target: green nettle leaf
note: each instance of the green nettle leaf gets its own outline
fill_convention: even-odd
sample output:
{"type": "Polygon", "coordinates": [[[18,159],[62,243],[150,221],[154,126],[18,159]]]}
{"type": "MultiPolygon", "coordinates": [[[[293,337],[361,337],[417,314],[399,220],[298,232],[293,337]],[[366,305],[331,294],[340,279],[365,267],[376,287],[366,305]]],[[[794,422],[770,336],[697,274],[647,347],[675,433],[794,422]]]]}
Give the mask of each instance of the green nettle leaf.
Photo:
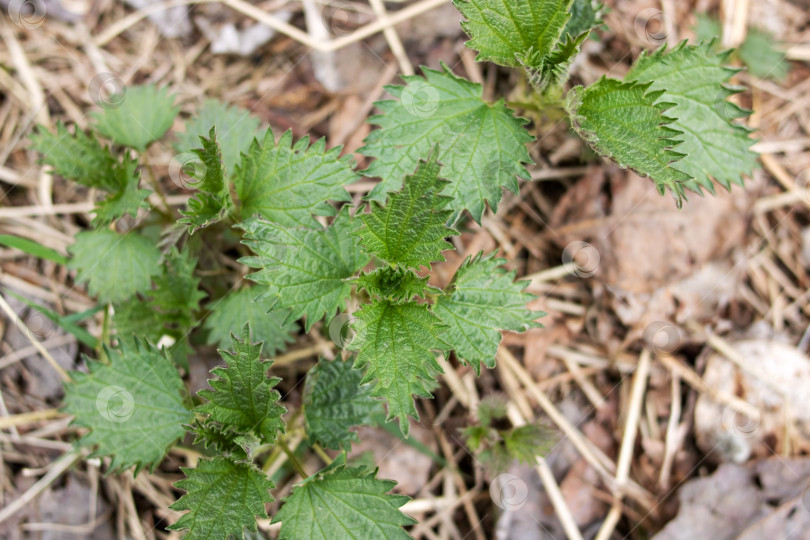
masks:
{"type": "Polygon", "coordinates": [[[72,372],[73,381],[65,384],[65,411],[75,416],[74,424],[92,430],[80,440],[81,445],[97,447],[93,455],[112,456],[110,471],[116,471],[135,465],[136,472],[145,466],[153,467],[161,461],[169,449],[184,433],[182,425],[191,421],[194,415],[184,406],[185,388],[177,370],[169,358],[150,344],[134,340],[131,345],[123,343],[119,349],[105,349],[109,364],[86,359],[90,373],[72,372]]]}
{"type": "Polygon", "coordinates": [[[228,185],[225,176],[221,155],[220,144],[217,138],[216,128],[212,127],[207,138],[203,136],[199,136],[199,141],[203,146],[191,150],[191,153],[196,154],[200,159],[204,166],[204,173],[194,185],[199,191],[207,192],[216,195],[223,195],[228,193],[228,185]]]}
{"type": "Polygon", "coordinates": [[[310,441],[319,443],[328,448],[337,450],[350,448],[351,442],[358,441],[356,433],[350,431],[350,427],[372,423],[372,414],[381,411],[381,402],[371,396],[372,386],[361,384],[362,372],[353,368],[352,362],[338,360],[329,361],[323,359],[307,373],[303,396],[303,408],[306,426],[306,432],[310,441]]]}
{"type": "Polygon", "coordinates": [[[200,192],[187,201],[187,209],[179,211],[184,217],[177,222],[189,226],[189,234],[193,234],[198,230],[209,226],[222,220],[226,215],[228,208],[228,204],[226,200],[208,193],[200,192]]]}
{"type": "Polygon", "coordinates": [[[264,519],[268,517],[265,504],[274,501],[269,492],[275,486],[263,473],[251,464],[245,463],[238,463],[224,457],[218,457],[211,459],[201,459],[194,468],[181,468],[186,477],[173,485],[187,492],[170,508],[177,511],[189,510],[177,522],[169,526],[169,530],[186,530],[185,540],[242,538],[244,529],[256,532],[256,518],[264,519]]]}
{"type": "Polygon", "coordinates": [[[465,440],[465,443],[471,452],[477,452],[487,442],[493,441],[497,440],[498,435],[496,430],[482,425],[472,425],[464,428],[461,433],[465,440]]]}
{"type": "Polygon", "coordinates": [[[126,214],[135,216],[139,208],[148,208],[145,198],[152,192],[146,189],[139,189],[140,176],[137,171],[138,161],[125,156],[122,163],[114,158],[109,149],[102,146],[92,133],[88,134],[75,127],[72,135],[62,122],[58,122],[56,135],[40,126],[31,137],[32,148],[43,154],[42,162],[51,165],[55,173],[85,186],[102,190],[112,193],[107,199],[98,203],[94,210],[93,226],[98,227],[104,226],[126,214]]]}
{"type": "Polygon", "coordinates": [[[213,448],[223,456],[228,458],[236,462],[247,462],[251,459],[235,441],[238,436],[236,430],[232,428],[223,426],[216,422],[197,419],[191,424],[184,426],[187,431],[195,436],[193,443],[195,445],[201,444],[206,448],[213,448]]]}
{"type": "Polygon", "coordinates": [[[157,88],[153,85],[127,86],[125,95],[119,107],[111,107],[92,114],[96,121],[96,129],[102,134],[110,138],[119,144],[133,148],[142,153],[150,143],[159,139],[167,132],[180,109],[174,106],[174,97],[169,95],[166,88],[157,88]]]}
{"type": "Polygon", "coordinates": [[[534,139],[523,127],[528,121],[518,117],[501,101],[491,105],[482,99],[482,86],[456,76],[444,65],[442,72],[423,68],[425,77],[405,76],[406,86],[390,86],[385,88],[396,100],[376,103],[383,114],[371,118],[369,122],[381,126],[367,137],[361,153],[376,159],[363,174],[382,178],[367,197],[381,203],[389,192],[400,189],[404,175],[412,174],[421,159],[430,154],[436,145],[441,146],[436,160],[443,164],[442,173],[450,182],[442,193],[453,198],[447,206],[457,214],[466,208],[479,223],[487,202],[495,210],[502,197],[502,187],[518,193],[517,176],[527,181],[531,178],[524,165],[532,162],[525,145],[534,139]]]}
{"type": "Polygon", "coordinates": [[[113,322],[118,338],[127,340],[134,336],[154,342],[158,342],[167,332],[165,315],[159,312],[148,302],[134,296],[129,300],[115,304],[114,308],[113,322]]]}
{"type": "Polygon", "coordinates": [[[491,475],[501,474],[507,471],[514,460],[513,456],[507,450],[503,440],[498,440],[489,444],[484,443],[483,447],[477,457],[478,461],[480,461],[484,469],[491,475]]]}
{"type": "Polygon", "coordinates": [[[568,36],[564,41],[559,43],[557,48],[538,62],[538,68],[527,67],[527,73],[530,83],[539,90],[548,92],[552,88],[560,92],[568,77],[569,69],[580,49],[581,44],[589,37],[589,30],[574,37],[568,36]]]}
{"type": "Polygon", "coordinates": [[[165,256],[162,273],[154,277],[155,289],[142,293],[148,300],[134,297],[115,305],[113,320],[119,338],[129,339],[134,335],[156,342],[165,335],[178,339],[185,337],[190,329],[196,325],[196,312],[200,309],[199,302],[207,295],[199,287],[200,279],[194,276],[196,261],[185,248],[181,251],[174,247],[165,256]]]}
{"type": "Polygon", "coordinates": [[[249,324],[255,340],[263,342],[265,352],[272,354],[286,349],[287,344],[293,341],[292,333],[296,328],[295,323],[286,323],[287,311],[271,311],[275,300],[270,298],[256,299],[259,293],[256,288],[243,288],[229,293],[221,299],[210,302],[208,306],[211,312],[202,326],[209,332],[207,342],[224,349],[231,344],[231,334],[237,334],[245,324],[249,324]]]}
{"type": "Polygon", "coordinates": [[[571,5],[570,10],[571,17],[562,32],[561,36],[568,36],[577,37],[603,24],[602,16],[606,6],[595,0],[574,0],[571,5]]]}
{"type": "Polygon", "coordinates": [[[238,449],[239,457],[233,461],[237,461],[252,460],[258,449],[261,450],[264,445],[263,441],[259,437],[252,433],[241,433],[233,437],[234,443],[238,449]],[[246,456],[243,459],[242,455],[246,456]]]}
{"type": "Polygon", "coordinates": [[[540,67],[537,61],[552,52],[562,37],[562,33],[571,16],[569,11],[574,0],[454,0],[454,4],[467,20],[462,22],[462,27],[472,39],[465,44],[470,48],[479,51],[476,61],[488,60],[504,66],[517,67],[540,67]]]}
{"type": "Polygon", "coordinates": [[[88,291],[103,301],[120,301],[127,300],[136,293],[146,291],[151,286],[151,277],[160,274],[160,252],[152,241],[134,232],[122,234],[106,229],[80,232],[76,236],[76,242],[67,248],[73,257],[68,264],[69,268],[77,270],[76,283],[88,282],[88,291]]]}
{"type": "MultiPolygon", "coordinates": [[[[200,136],[202,148],[190,150],[189,156],[194,153],[199,158],[202,170],[200,176],[199,181],[192,184],[199,192],[188,201],[188,209],[180,212],[184,217],[177,222],[189,225],[189,233],[193,234],[198,229],[206,227],[223,219],[227,211],[231,208],[232,204],[229,186],[226,180],[218,142],[216,136],[216,128],[212,127],[207,138],[200,136]]],[[[189,162],[192,167],[196,163],[189,162]]]]}
{"type": "Polygon", "coordinates": [[[503,434],[505,446],[511,457],[528,464],[534,464],[537,456],[543,455],[547,453],[555,441],[555,435],[553,431],[539,424],[528,424],[509,430],[503,434]]]}
{"type": "Polygon", "coordinates": [[[566,108],[570,116],[573,127],[595,151],[616,161],[619,165],[651,178],[662,195],[667,188],[671,191],[679,207],[684,197],[684,189],[692,184],[690,176],[672,166],[685,155],[671,149],[680,142],[676,138],[682,133],[668,126],[674,120],[663,114],[673,104],[660,101],[664,91],[650,91],[650,83],[626,82],[604,77],[585,89],[579,86],[572,89],[566,99],[566,108]]]}
{"type": "Polygon", "coordinates": [[[260,271],[248,276],[252,280],[268,288],[263,296],[275,298],[274,309],[289,309],[288,321],[296,320],[306,315],[305,328],[308,332],[313,324],[325,316],[330,319],[338,309],[344,306],[351,293],[351,285],[346,281],[369,262],[369,257],[362,250],[351,233],[354,225],[348,211],[348,207],[344,206],[331,225],[324,229],[313,229],[302,227],[289,227],[265,221],[251,220],[240,225],[245,231],[246,243],[257,256],[241,258],[241,262],[260,271]]]}
{"type": "Polygon", "coordinates": [[[382,266],[370,272],[360,275],[356,281],[357,288],[366,290],[370,296],[396,303],[412,301],[417,296],[427,300],[428,294],[440,294],[441,290],[428,286],[428,277],[419,277],[411,270],[400,267],[382,266]]]}
{"type": "Polygon", "coordinates": [[[74,133],[70,133],[60,120],[57,124],[57,133],[53,134],[41,125],[30,138],[32,148],[42,155],[42,162],[53,167],[54,173],[88,187],[112,191],[117,191],[119,184],[113,172],[118,162],[107,148],[102,146],[92,133],[88,134],[74,126],[74,133]]]}
{"type": "Polygon", "coordinates": [[[700,194],[702,187],[714,194],[712,178],[729,190],[732,183],[743,185],[742,174],[749,174],[756,165],[757,155],[748,148],[755,142],[749,137],[749,129],[732,122],[750,113],[727,101],[727,97],[741,91],[724,85],[737,70],[725,66],[729,53],[712,53],[712,42],[696,46],[683,43],[668,51],[664,47],[649,55],[643,53],[626,76],[626,80],[651,83],[650,91],[664,91],[661,100],[675,104],[666,112],[674,121],[669,125],[682,133],[672,138],[683,141],[676,149],[686,156],[671,165],[696,180],[687,186],[700,194]]]}
{"type": "Polygon", "coordinates": [[[705,13],[695,13],[696,23],[694,29],[698,43],[709,41],[721,35],[722,33],[722,25],[717,19],[705,13]]]}
{"type": "Polygon", "coordinates": [[[754,28],[749,28],[745,39],[737,51],[739,57],[753,75],[757,77],[782,81],[788,76],[789,65],[783,52],[779,51],[773,36],[767,32],[754,28]]]}
{"type": "Polygon", "coordinates": [[[494,253],[484,256],[481,252],[475,257],[466,259],[455,275],[448,294],[438,297],[432,311],[448,326],[440,338],[454,350],[459,359],[469,362],[479,372],[482,363],[490,368],[494,367],[495,358],[503,330],[521,331],[540,326],[535,320],[545,313],[527,310],[526,303],[534,299],[534,295],[524,292],[528,282],[514,282],[515,272],[509,272],[501,266],[506,260],[494,257],[494,253]]]}
{"type": "Polygon", "coordinates": [[[592,0],[453,0],[456,6],[466,18],[461,25],[471,38],[466,44],[469,48],[480,51],[476,60],[487,60],[506,66],[525,68],[530,83],[539,91],[545,94],[552,89],[559,92],[567,79],[570,66],[582,43],[589,36],[591,29],[601,23],[600,17],[601,5],[592,0]]]}
{"type": "Polygon", "coordinates": [[[309,147],[309,137],[304,137],[294,144],[291,131],[285,132],[276,145],[272,130],[268,129],[261,142],[255,139],[236,170],[233,181],[241,206],[242,219],[259,216],[280,225],[291,226],[300,225],[319,226],[312,214],[323,216],[335,215],[334,207],[327,201],[350,201],[349,195],[343,186],[355,182],[360,176],[352,169],[351,156],[340,157],[341,147],[326,150],[325,139],[320,139],[309,147]]]}
{"type": "Polygon", "coordinates": [[[444,210],[451,198],[438,193],[449,183],[439,176],[440,165],[434,156],[427,161],[420,161],[415,173],[405,179],[402,189],[390,195],[384,206],[374,201],[370,202],[370,212],[356,215],[364,224],[354,232],[369,253],[389,263],[411,267],[429,266],[431,262],[444,260],[441,251],[454,247],[444,239],[448,236],[458,234],[455,230],[447,227],[446,223],[452,214],[452,210],[444,210]]]}
{"type": "Polygon", "coordinates": [[[479,403],[477,410],[477,414],[479,422],[482,426],[491,426],[493,422],[507,417],[509,400],[502,394],[490,394],[482,399],[479,403]]]}
{"type": "Polygon", "coordinates": [[[207,401],[195,409],[195,412],[207,414],[210,420],[244,433],[254,432],[260,435],[265,443],[273,443],[279,431],[283,432],[285,428],[282,416],[287,410],[278,403],[281,397],[274,388],[281,379],[276,377],[267,377],[266,373],[272,363],[261,360],[262,343],[252,343],[249,326],[245,324],[241,339],[232,338],[234,352],[219,350],[227,365],[226,368],[217,367],[210,372],[217,377],[208,381],[213,390],[202,389],[197,394],[207,401]]]}
{"type": "Polygon", "coordinates": [[[260,121],[246,110],[235,106],[231,106],[214,99],[208,99],[198,111],[185,123],[185,132],[176,134],[178,140],[175,147],[178,152],[191,152],[199,147],[201,137],[210,137],[210,131],[215,126],[220,138],[221,151],[226,175],[232,175],[240,162],[242,153],[247,152],[254,138],[260,135],[259,127],[260,121]]]}
{"type": "Polygon", "coordinates": [[[352,540],[361,538],[393,540],[406,540],[411,537],[401,528],[417,522],[400,512],[399,507],[409,500],[408,496],[387,494],[397,482],[376,479],[376,470],[341,465],[323,474],[311,477],[293,489],[292,494],[286,498],[281,510],[274,516],[273,522],[282,522],[279,540],[352,540]]]}
{"type": "Polygon", "coordinates": [[[439,336],[443,328],[439,319],[429,311],[427,305],[413,302],[395,304],[388,301],[375,301],[365,305],[355,313],[356,319],[353,326],[357,334],[349,345],[349,349],[358,351],[355,364],[358,369],[367,367],[362,383],[374,382],[374,396],[387,398],[388,404],[387,420],[398,418],[402,432],[407,436],[409,429],[408,416],[419,418],[412,396],[432,398],[429,387],[436,374],[441,372],[433,351],[448,349],[439,336]]]}
{"type": "Polygon", "coordinates": [[[145,199],[152,192],[147,189],[139,189],[140,175],[137,170],[138,164],[137,160],[124,156],[123,163],[116,163],[114,167],[110,172],[110,179],[113,183],[112,194],[105,200],[97,203],[93,211],[94,215],[92,222],[93,227],[103,227],[126,214],[136,217],[138,209],[149,209],[149,205],[145,199]]]}
{"type": "Polygon", "coordinates": [[[200,309],[200,301],[208,295],[199,289],[200,281],[194,274],[198,260],[193,258],[187,248],[180,250],[173,246],[166,255],[162,274],[154,279],[155,288],[151,293],[154,305],[164,313],[174,313],[176,317],[183,318],[184,326],[190,326],[196,319],[193,314],[200,309]]]}

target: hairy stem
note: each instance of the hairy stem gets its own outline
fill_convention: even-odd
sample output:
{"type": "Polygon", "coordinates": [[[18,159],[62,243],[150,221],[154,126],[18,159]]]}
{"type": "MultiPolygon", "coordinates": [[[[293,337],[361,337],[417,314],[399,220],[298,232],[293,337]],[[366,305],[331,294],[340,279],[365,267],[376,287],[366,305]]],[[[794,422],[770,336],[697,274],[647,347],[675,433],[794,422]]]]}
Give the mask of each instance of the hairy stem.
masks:
{"type": "Polygon", "coordinates": [[[333,460],[329,456],[325,451],[320,445],[316,443],[312,447],[313,451],[319,456],[326,465],[331,465],[333,460]]]}
{"type": "Polygon", "coordinates": [[[304,479],[308,478],[309,476],[304,469],[302,464],[287,445],[285,440],[281,439],[277,442],[279,446],[286,455],[291,464],[296,472],[304,479]]]}

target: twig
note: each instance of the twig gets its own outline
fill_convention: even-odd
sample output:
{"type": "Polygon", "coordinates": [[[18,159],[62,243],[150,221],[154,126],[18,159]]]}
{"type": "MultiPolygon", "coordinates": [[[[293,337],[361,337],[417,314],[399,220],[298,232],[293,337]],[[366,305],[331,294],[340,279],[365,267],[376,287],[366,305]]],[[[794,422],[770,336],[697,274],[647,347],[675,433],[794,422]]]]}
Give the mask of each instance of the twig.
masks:
{"type": "Polygon", "coordinates": [[[638,366],[632,384],[629,408],[616,469],[614,503],[595,540],[608,540],[614,531],[620,517],[624,487],[629,477],[629,473],[633,455],[640,416],[650,370],[651,355],[648,349],[644,349],[640,356],[638,366]]]}
{"type": "Polygon", "coordinates": [[[586,165],[582,167],[548,168],[539,169],[531,172],[532,180],[535,181],[539,181],[552,180],[564,178],[582,176],[587,172],[588,168],[586,165]]]}
{"type": "MultiPolygon", "coordinates": [[[[337,39],[320,41],[313,40],[306,32],[277,18],[261,9],[242,0],[221,0],[220,3],[229,7],[317,51],[326,52],[334,51],[361,40],[445,4],[447,0],[423,0],[388,16],[380,17],[376,21],[358,29],[353,33],[337,39]]],[[[94,41],[96,45],[103,46],[115,37],[148,16],[173,7],[192,4],[215,3],[217,0],[174,0],[158,4],[154,4],[139,10],[120,20],[96,37],[94,41]]]]}
{"type": "MultiPolygon", "coordinates": [[[[17,217],[38,216],[64,214],[77,214],[90,212],[95,207],[95,203],[86,202],[81,203],[72,203],[58,204],[50,206],[38,205],[40,206],[25,206],[0,208],[0,219],[17,217]]],[[[167,204],[171,206],[182,206],[189,200],[189,195],[176,195],[166,197],[167,204]]]]}
{"type": "MultiPolygon", "coordinates": [[[[10,417],[2,392],[2,389],[0,389],[0,418],[10,417]]],[[[15,425],[11,425],[10,428],[11,438],[16,441],[20,440],[20,435],[15,425]]]]}
{"type": "Polygon", "coordinates": [[[57,409],[45,409],[42,410],[27,412],[4,417],[0,417],[0,429],[5,429],[13,426],[47,420],[64,416],[66,415],[57,409]]]}
{"type": "Polygon", "coordinates": [[[6,434],[0,433],[0,442],[20,444],[64,452],[68,451],[74,448],[74,444],[26,435],[16,437],[6,434]]]}
{"type": "Polygon", "coordinates": [[[579,365],[566,357],[563,361],[566,367],[573,377],[586,397],[591,403],[595,409],[599,410],[604,406],[605,402],[604,398],[597,389],[583,373],[579,365]]]}
{"type": "Polygon", "coordinates": [[[436,498],[424,499],[413,499],[404,504],[400,509],[403,513],[410,514],[417,514],[435,511],[440,511],[445,508],[454,507],[460,502],[458,499],[450,500],[445,497],[434,497],[436,498]]]}
{"type": "Polygon", "coordinates": [[[414,499],[408,502],[400,508],[401,512],[412,516],[429,512],[435,512],[433,516],[425,520],[420,520],[409,533],[415,538],[419,538],[424,535],[430,537],[432,528],[445,518],[448,514],[452,514],[459,506],[472,499],[478,494],[474,491],[469,491],[460,497],[454,498],[450,498],[442,496],[429,499],[414,499]]]}
{"type": "Polygon", "coordinates": [[[545,298],[545,307],[550,311],[556,313],[560,313],[574,316],[575,317],[580,317],[586,315],[586,307],[576,303],[558,300],[551,298],[545,298]]]}
{"type": "Polygon", "coordinates": [[[147,539],[146,534],[139,519],[138,511],[135,504],[133,494],[133,478],[130,471],[126,474],[118,477],[118,494],[126,511],[126,521],[133,537],[147,539]]]}
{"type": "MultiPolygon", "coordinates": [[[[34,345],[18,349],[0,358],[0,370],[37,353],[38,349],[34,345]]],[[[66,345],[74,343],[76,339],[73,335],[65,334],[50,339],[40,344],[47,349],[66,345]]]]}
{"type": "Polygon", "coordinates": [[[437,361],[443,372],[443,378],[452,392],[453,396],[457,398],[460,403],[469,409],[471,406],[471,399],[467,392],[461,379],[458,374],[443,356],[437,356],[437,361]]]}
{"type": "Polygon", "coordinates": [[[803,203],[805,196],[797,191],[787,191],[764,197],[758,199],[754,205],[754,211],[757,213],[765,213],[785,206],[789,206],[798,203],[803,203]]]}
{"type": "Polygon", "coordinates": [[[783,152],[796,153],[800,152],[810,147],[810,137],[793,137],[788,139],[765,141],[759,141],[751,146],[752,151],[760,154],[765,153],[771,154],[783,152]]]}
{"type": "Polygon", "coordinates": [[[79,450],[72,450],[62,455],[57,461],[56,459],[49,471],[38,481],[21,495],[0,511],[0,524],[28,505],[49,486],[81,456],[79,450]]]}
{"type": "Polygon", "coordinates": [[[50,124],[48,109],[45,105],[46,101],[44,92],[34,73],[22,47],[13,32],[8,26],[8,24],[5,19],[0,25],[0,33],[6,46],[12,62],[17,72],[17,76],[27,90],[31,110],[36,112],[37,122],[44,124],[50,124]]]}
{"type": "MultiPolygon", "coordinates": [[[[760,160],[764,166],[783,187],[788,192],[792,192],[798,195],[799,202],[802,202],[806,207],[810,208],[810,200],[797,189],[796,182],[790,174],[776,159],[773,155],[765,153],[760,155],[760,160]]],[[[803,189],[808,189],[806,185],[803,189]]]]}
{"type": "MultiPolygon", "coordinates": [[[[0,24],[0,33],[7,48],[13,64],[17,71],[17,75],[23,83],[30,97],[31,110],[36,112],[37,121],[46,125],[50,125],[50,118],[44,92],[27,58],[23,49],[4,19],[0,24]]],[[[40,202],[47,207],[52,205],[52,177],[44,167],[40,173],[37,192],[40,202]]]]}
{"type": "Polygon", "coordinates": [[[192,4],[203,3],[208,3],[212,0],[172,0],[164,2],[148,5],[118,20],[94,38],[93,43],[98,47],[102,47],[117,36],[147,17],[175,7],[192,4]]]}
{"type": "Polygon", "coordinates": [[[806,61],[810,61],[810,44],[798,44],[789,48],[785,53],[787,60],[806,61]]]}
{"type": "Polygon", "coordinates": [[[67,372],[56,361],[35,337],[34,335],[24,322],[20,319],[2,295],[0,295],[0,307],[32,344],[42,356],[53,368],[59,375],[62,381],[66,382],[71,380],[67,372]]]}
{"type": "MultiPolygon", "coordinates": [[[[568,421],[538,387],[530,375],[517,361],[506,348],[500,347],[498,354],[500,361],[505,363],[511,369],[526,388],[528,392],[538,403],[554,424],[560,428],[587,462],[597,471],[605,482],[611,486],[614,482],[615,464],[574,426],[568,421]]],[[[629,479],[626,486],[627,494],[648,508],[655,504],[652,495],[644,488],[629,479]]]]}
{"type": "Polygon", "coordinates": [[[729,393],[718,391],[712,388],[696,373],[692,369],[671,357],[667,355],[661,355],[657,359],[674,374],[679,375],[688,384],[698,392],[707,394],[714,400],[728,407],[732,410],[744,415],[753,420],[758,419],[760,414],[758,409],[749,403],[729,393]]]}
{"type": "Polygon", "coordinates": [[[330,342],[324,342],[322,343],[301,348],[275,357],[268,361],[268,365],[272,363],[272,367],[276,368],[290,364],[303,359],[309,358],[333,349],[334,348],[334,344],[330,342]]]}
{"type": "MultiPolygon", "coordinates": [[[[312,66],[315,76],[326,90],[337,93],[341,88],[343,79],[339,70],[334,53],[314,50],[312,54],[312,66]]],[[[325,41],[330,38],[330,33],[325,24],[323,16],[324,6],[316,5],[315,0],[301,0],[305,18],[307,33],[311,41],[318,42],[325,41]]],[[[304,126],[310,126],[316,124],[331,112],[330,108],[337,109],[339,101],[331,100],[330,106],[324,107],[306,116],[303,122],[304,126]]]]}
{"type": "Polygon", "coordinates": [[[665,444],[665,452],[659,477],[659,484],[664,491],[669,488],[671,470],[680,442],[680,438],[678,435],[678,429],[681,412],[681,403],[680,378],[676,372],[672,372],[671,377],[671,388],[672,394],[671,398],[670,413],[667,425],[665,444]]]}
{"type": "Polygon", "coordinates": [[[565,264],[551,268],[532,274],[526,276],[520,279],[530,281],[530,286],[536,285],[542,282],[553,281],[557,281],[569,275],[575,275],[574,273],[578,268],[575,262],[565,264]]]}
{"type": "MultiPolygon", "coordinates": [[[[536,459],[536,469],[554,509],[566,535],[569,540],[583,540],[583,537],[569,509],[560,489],[552,472],[544,458],[538,456],[536,459]]],[[[510,421],[516,428],[526,424],[526,420],[517,409],[514,403],[510,403],[507,412],[510,421]]]]}
{"type": "Polygon", "coordinates": [[[321,44],[321,47],[327,50],[336,50],[371,36],[378,33],[386,28],[395,26],[399,24],[431,10],[446,4],[446,0],[422,0],[396,12],[395,14],[384,17],[379,17],[376,21],[358,29],[354,33],[344,36],[333,41],[321,44]]]}
{"type": "MultiPolygon", "coordinates": [[[[470,491],[467,490],[464,480],[456,467],[446,469],[451,477],[451,481],[461,495],[457,498],[462,500],[465,513],[470,524],[470,526],[474,527],[473,532],[477,540],[485,540],[483,533],[477,526],[481,521],[469,496],[470,491]]],[[[443,454],[449,464],[453,461],[453,454],[452,449],[445,435],[441,430],[437,430],[437,437],[443,454]]]]}
{"type": "Polygon", "coordinates": [[[588,462],[603,476],[612,477],[612,473],[615,469],[615,465],[597,449],[592,447],[587,440],[557,409],[545,394],[536,389],[530,375],[517,362],[511,354],[502,347],[499,352],[500,361],[513,371],[518,378],[552,421],[556,425],[561,429],[588,462]]]}
{"type": "Polygon", "coordinates": [[[744,357],[727,341],[707,328],[703,328],[700,324],[693,320],[689,320],[686,325],[696,333],[700,333],[704,334],[708,345],[742,370],[756,378],[772,391],[781,397],[787,404],[786,393],[785,389],[774,383],[772,379],[757,368],[756,365],[750,362],[744,357]]]}
{"type": "MultiPolygon", "coordinates": [[[[551,501],[557,516],[569,540],[582,540],[583,538],[564,497],[551,470],[543,457],[536,456],[536,470],[551,501]]],[[[519,383],[512,372],[503,366],[499,366],[502,381],[511,399],[507,409],[507,415],[511,423],[516,427],[520,427],[532,421],[534,416],[532,409],[528,401],[520,390],[519,383]]]]}
{"type": "MultiPolygon", "coordinates": [[[[79,525],[70,525],[48,522],[31,522],[22,524],[21,528],[26,531],[67,533],[65,535],[74,535],[80,537],[86,537],[91,536],[93,531],[101,524],[111,518],[112,512],[111,508],[107,510],[89,521],[79,525]]],[[[94,511],[89,515],[95,515],[94,511]]]]}
{"type": "MultiPolygon", "coordinates": [[[[383,34],[392,52],[397,60],[401,70],[404,75],[413,75],[414,71],[413,67],[407,55],[399,36],[396,31],[393,25],[387,27],[383,30],[383,34]]],[[[377,17],[382,20],[387,18],[388,14],[382,0],[369,0],[372,9],[377,17]]]]}

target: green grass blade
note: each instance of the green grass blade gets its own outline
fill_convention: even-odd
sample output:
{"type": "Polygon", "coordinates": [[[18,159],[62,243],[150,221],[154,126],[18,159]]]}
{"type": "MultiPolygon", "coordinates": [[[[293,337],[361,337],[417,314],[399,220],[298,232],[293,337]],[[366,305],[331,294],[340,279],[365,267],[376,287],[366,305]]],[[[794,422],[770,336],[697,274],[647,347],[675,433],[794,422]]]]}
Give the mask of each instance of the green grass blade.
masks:
{"type": "Polygon", "coordinates": [[[0,235],[0,245],[4,245],[13,248],[18,249],[26,253],[42,259],[49,260],[63,265],[67,263],[67,257],[52,249],[46,247],[34,241],[28,239],[10,235],[0,235]]]}

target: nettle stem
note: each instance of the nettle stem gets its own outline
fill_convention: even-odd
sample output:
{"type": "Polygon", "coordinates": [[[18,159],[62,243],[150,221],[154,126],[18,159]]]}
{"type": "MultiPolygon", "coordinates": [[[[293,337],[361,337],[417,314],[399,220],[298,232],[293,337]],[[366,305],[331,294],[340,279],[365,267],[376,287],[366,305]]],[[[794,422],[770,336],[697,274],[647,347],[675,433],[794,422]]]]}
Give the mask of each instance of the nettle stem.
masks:
{"type": "Polygon", "coordinates": [[[326,452],[320,445],[316,443],[311,447],[314,452],[319,456],[326,465],[331,465],[333,460],[329,456],[326,452]]]}
{"type": "Polygon", "coordinates": [[[174,213],[166,198],[162,188],[160,185],[148,159],[147,154],[144,152],[139,154],[140,161],[143,165],[143,169],[146,173],[148,183],[153,189],[160,202],[160,205],[153,208],[162,214],[171,221],[175,221],[174,213]]]}
{"type": "Polygon", "coordinates": [[[297,457],[291,450],[284,439],[279,439],[278,444],[279,446],[286,455],[294,469],[303,479],[307,479],[309,476],[304,469],[302,464],[297,457]]]}
{"type": "Polygon", "coordinates": [[[96,355],[99,360],[105,363],[109,361],[104,350],[104,345],[109,344],[111,339],[110,318],[111,305],[108,302],[103,311],[102,332],[96,348],[96,355]]]}

